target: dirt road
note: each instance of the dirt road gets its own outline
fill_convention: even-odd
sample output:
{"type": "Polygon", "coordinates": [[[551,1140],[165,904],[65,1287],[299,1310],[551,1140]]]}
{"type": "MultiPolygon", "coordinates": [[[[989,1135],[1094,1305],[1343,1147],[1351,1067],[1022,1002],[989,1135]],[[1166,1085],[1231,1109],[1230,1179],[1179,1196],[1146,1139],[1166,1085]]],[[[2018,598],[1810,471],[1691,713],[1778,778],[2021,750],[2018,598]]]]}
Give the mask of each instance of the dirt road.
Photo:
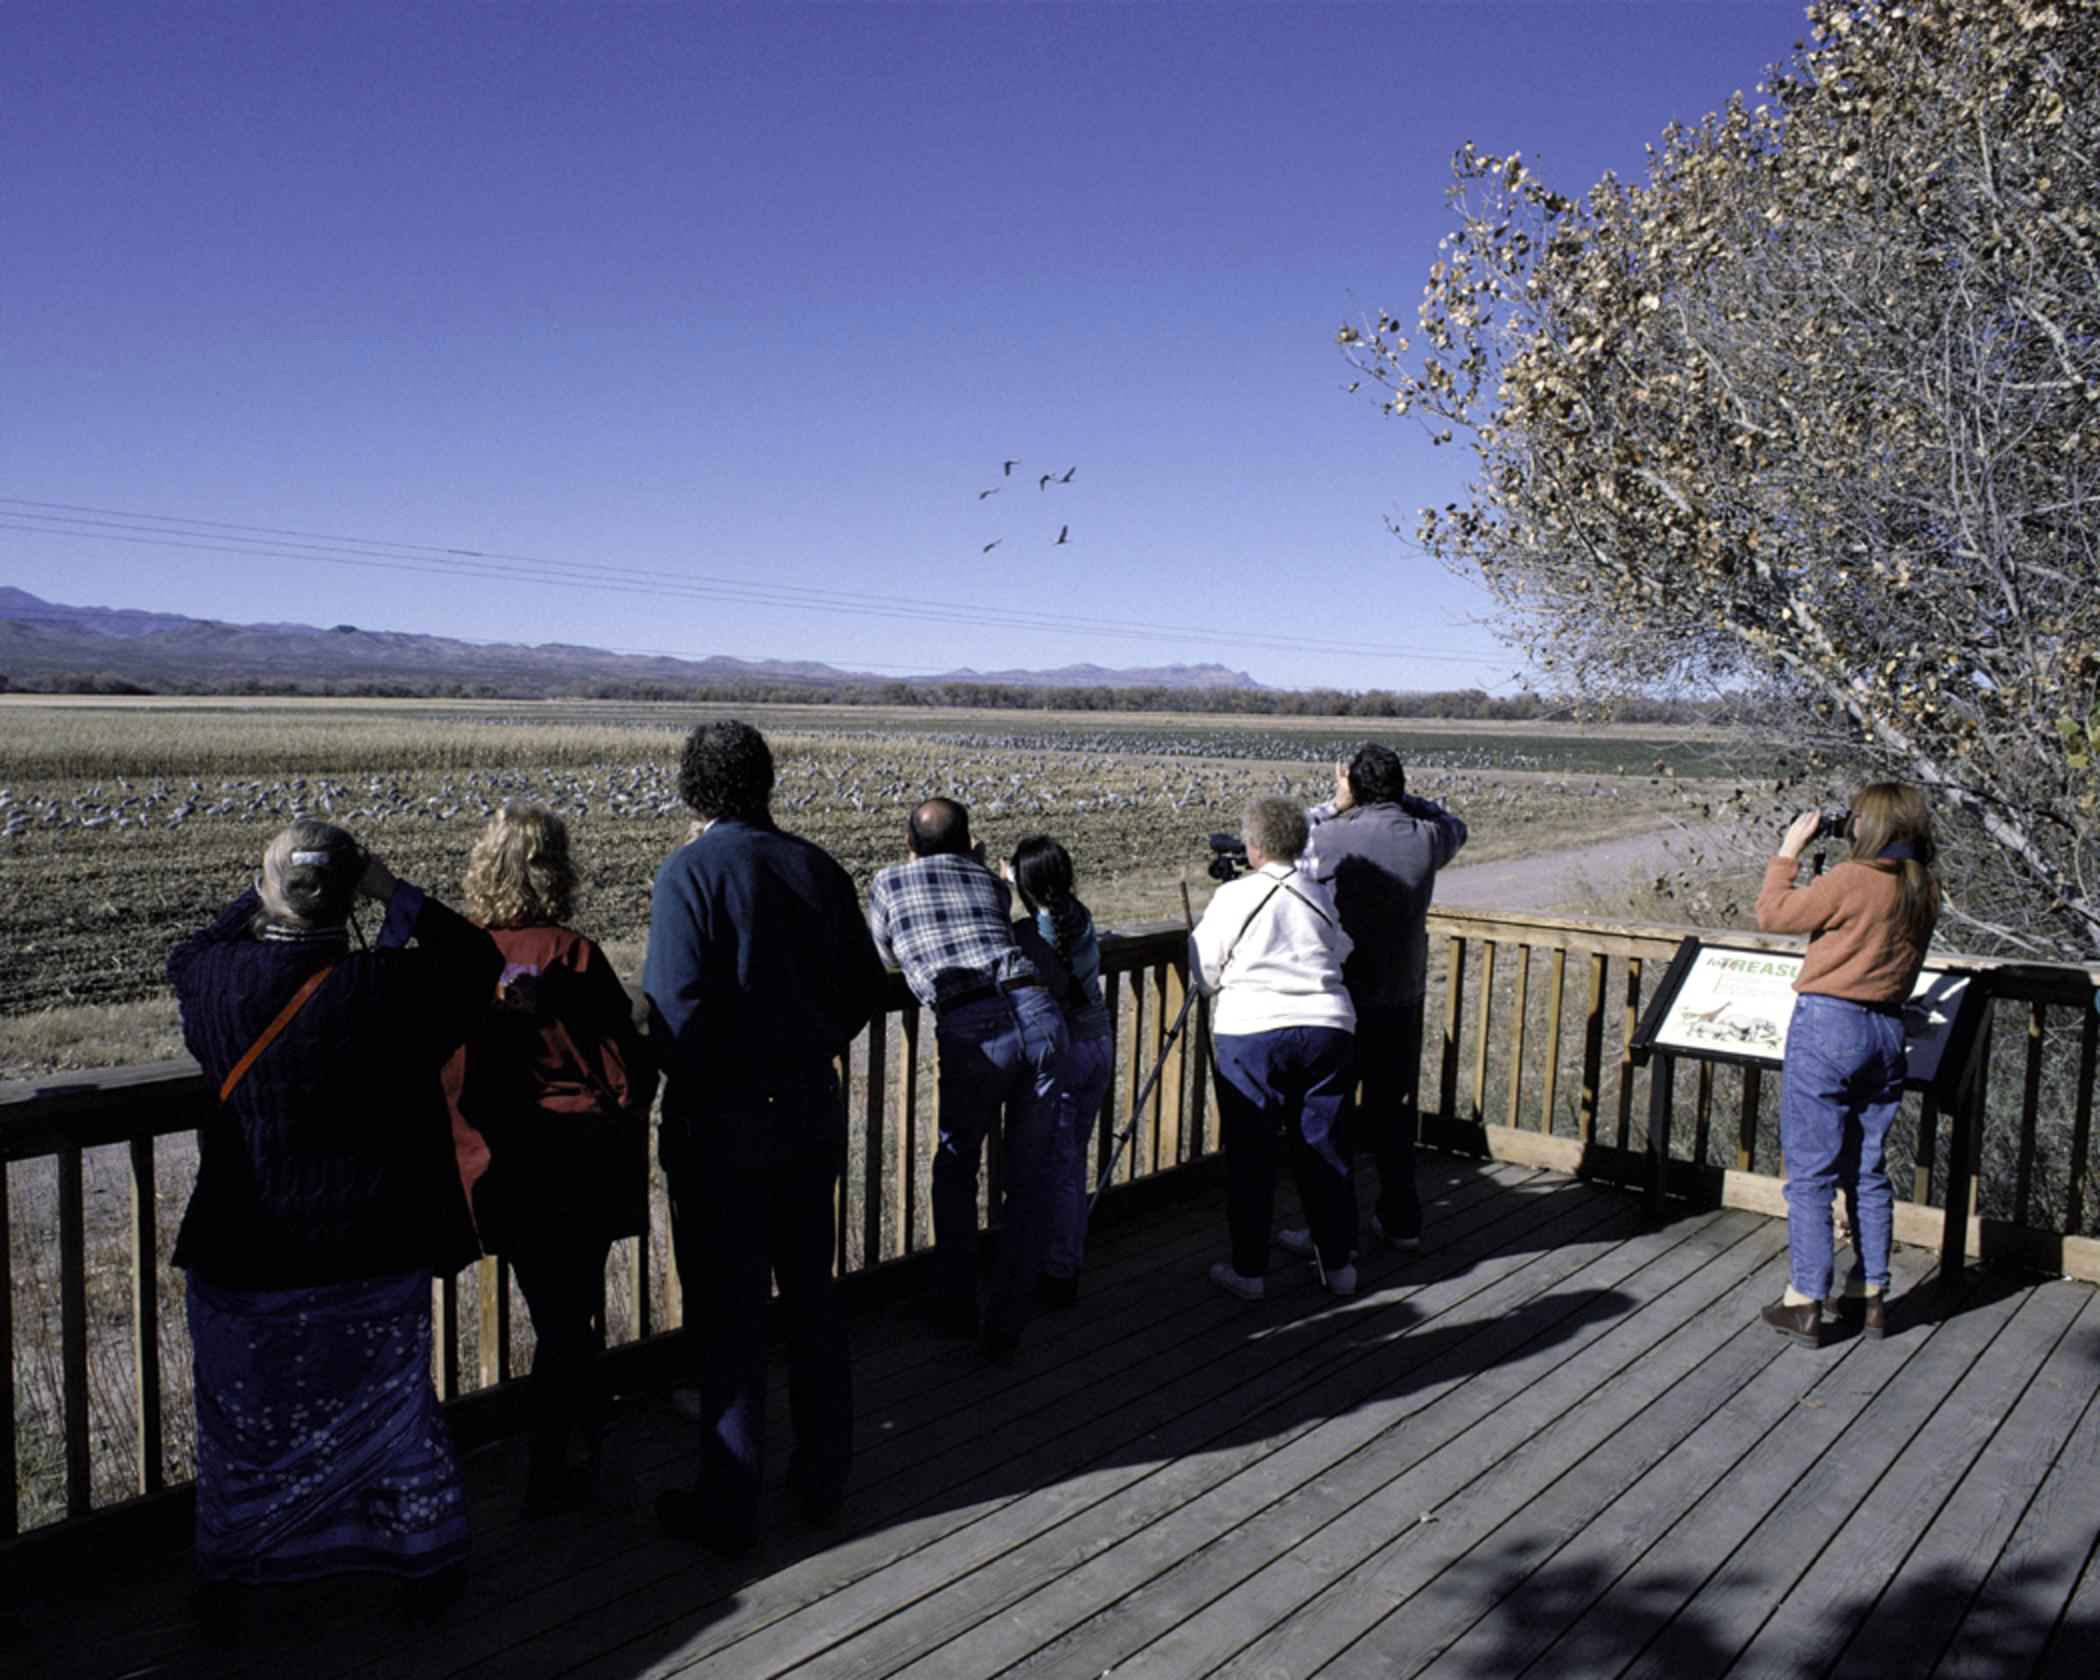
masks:
{"type": "Polygon", "coordinates": [[[1687,861],[1695,850],[1713,856],[1726,834],[1719,828],[1686,829],[1674,826],[1646,833],[1470,866],[1461,858],[1437,877],[1433,904],[1446,908],[1507,911],[1569,909],[1622,896],[1630,887],[1687,861]]]}

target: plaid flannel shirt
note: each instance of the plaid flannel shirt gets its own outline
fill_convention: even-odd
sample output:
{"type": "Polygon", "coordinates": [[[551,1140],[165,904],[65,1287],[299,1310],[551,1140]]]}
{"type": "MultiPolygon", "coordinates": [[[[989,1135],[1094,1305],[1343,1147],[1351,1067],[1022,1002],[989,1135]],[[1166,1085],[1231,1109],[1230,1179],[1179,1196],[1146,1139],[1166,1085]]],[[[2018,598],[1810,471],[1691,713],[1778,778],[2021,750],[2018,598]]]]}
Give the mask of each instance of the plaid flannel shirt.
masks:
{"type": "Polygon", "coordinates": [[[949,853],[914,859],[878,871],[869,888],[868,923],[877,951],[885,961],[900,969],[913,995],[929,1008],[1009,980],[1040,980],[1035,966],[1018,947],[1009,920],[1011,888],[973,857],[949,853]]]}

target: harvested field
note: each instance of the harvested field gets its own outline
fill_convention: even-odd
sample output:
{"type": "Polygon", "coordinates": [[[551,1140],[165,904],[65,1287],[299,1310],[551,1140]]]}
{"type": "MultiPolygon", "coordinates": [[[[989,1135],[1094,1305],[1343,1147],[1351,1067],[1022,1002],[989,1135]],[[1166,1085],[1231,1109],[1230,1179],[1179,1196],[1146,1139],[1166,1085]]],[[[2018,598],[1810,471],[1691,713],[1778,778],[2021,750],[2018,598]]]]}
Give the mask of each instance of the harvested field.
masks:
{"type": "MultiPolygon", "coordinates": [[[[0,891],[9,907],[10,939],[0,943],[0,1078],[107,1060],[71,1012],[164,1004],[164,953],[248,882],[267,836],[296,815],[319,815],[354,830],[406,877],[453,896],[474,836],[505,799],[538,799],[569,817],[585,882],[580,923],[620,953],[638,952],[655,867],[688,829],[676,788],[676,751],[695,707],[311,703],[48,704],[11,701],[0,707],[0,891]]],[[[1333,755],[1369,734],[1390,740],[1411,762],[1416,790],[1447,799],[1473,826],[1469,863],[1640,831],[1686,814],[1683,778],[1653,773],[1665,750],[1689,758],[1711,749],[1691,739],[1541,737],[1514,729],[1416,732],[1363,730],[1347,720],[1187,720],[1075,717],[1004,713],[866,714],[816,708],[756,708],[749,713],[772,733],[779,769],[777,818],[835,853],[860,883],[898,856],[908,808],[934,792],[964,799],[995,854],[1032,831],[1055,832],[1070,848],[1098,917],[1111,925],[1179,914],[1184,881],[1199,906],[1208,893],[1206,834],[1233,827],[1248,795],[1275,790],[1309,802],[1326,795],[1333,755]],[[1648,755],[1639,775],[1576,769],[1587,757],[1648,755]],[[1439,765],[1437,740],[1464,742],[1465,765],[1439,765]]],[[[124,1024],[142,1056],[166,1052],[167,1018],[150,1013],[124,1024]]]]}

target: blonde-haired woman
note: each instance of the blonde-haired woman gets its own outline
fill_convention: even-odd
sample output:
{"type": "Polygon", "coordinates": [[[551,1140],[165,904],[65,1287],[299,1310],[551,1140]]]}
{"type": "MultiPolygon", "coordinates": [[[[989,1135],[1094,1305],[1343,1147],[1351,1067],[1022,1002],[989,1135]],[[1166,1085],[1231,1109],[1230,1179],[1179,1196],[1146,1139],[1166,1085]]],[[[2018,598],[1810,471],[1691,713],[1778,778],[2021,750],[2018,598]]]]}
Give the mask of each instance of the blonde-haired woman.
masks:
{"type": "Polygon", "coordinates": [[[597,943],[568,927],[578,882],[564,821],[544,806],[514,803],[491,819],[473,848],[464,882],[468,913],[490,933],[505,958],[493,1005],[447,1073],[460,1173],[484,1248],[508,1258],[530,1313],[536,1340],[531,1389],[532,1433],[526,1507],[531,1516],[553,1513],[583,1498],[595,1458],[603,1274],[611,1241],[640,1231],[646,1187],[646,1125],[657,1078],[623,987],[597,943]],[[571,1466],[570,1451],[580,1441],[588,1451],[587,1466],[571,1466]]]}
{"type": "Polygon", "coordinates": [[[1781,1140],[1787,1174],[1790,1283],[1781,1300],[1762,1310],[1766,1322],[1795,1340],[1818,1346],[1833,1272],[1832,1199],[1840,1188],[1846,1196],[1864,1286],[1863,1333],[1882,1336],[1892,1234],[1893,1191],[1883,1161],[1883,1145],[1900,1100],[1906,1073],[1904,1010],[1924,960],[1940,906],[1930,812],[1920,790],[1901,783],[1878,783],[1859,792],[1850,818],[1851,857],[1803,886],[1795,886],[1799,855],[1822,829],[1818,812],[1798,816],[1768,864],[1756,909],[1761,930],[1809,934],[1785,1051],[1781,1108],[1781,1140]]]}

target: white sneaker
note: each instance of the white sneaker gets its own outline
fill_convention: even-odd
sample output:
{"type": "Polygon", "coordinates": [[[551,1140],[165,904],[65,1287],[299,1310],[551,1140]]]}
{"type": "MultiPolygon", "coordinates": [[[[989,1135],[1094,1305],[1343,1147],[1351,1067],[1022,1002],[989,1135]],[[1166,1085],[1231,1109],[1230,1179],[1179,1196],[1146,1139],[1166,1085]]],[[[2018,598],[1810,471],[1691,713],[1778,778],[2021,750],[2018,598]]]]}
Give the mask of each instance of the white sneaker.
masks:
{"type": "Polygon", "coordinates": [[[1235,1270],[1229,1262],[1218,1262],[1211,1265],[1208,1276],[1212,1284],[1245,1301],[1254,1302],[1265,1298],[1265,1280],[1260,1277],[1248,1277],[1235,1270]]]}
{"type": "Polygon", "coordinates": [[[1421,1235],[1395,1236],[1388,1232],[1376,1212],[1369,1216],[1369,1226],[1374,1242],[1399,1251],[1415,1251],[1423,1247],[1421,1235]]]}
{"type": "Polygon", "coordinates": [[[1316,1257],[1316,1248],[1308,1228],[1286,1228],[1276,1232],[1273,1238],[1274,1245],[1287,1253],[1297,1257],[1310,1259],[1316,1257]]]}
{"type": "Polygon", "coordinates": [[[1315,1259],[1315,1270],[1322,1284],[1331,1295],[1344,1298],[1351,1297],[1357,1292],[1358,1282],[1356,1267],[1353,1263],[1330,1269],[1322,1267],[1315,1259]]]}

